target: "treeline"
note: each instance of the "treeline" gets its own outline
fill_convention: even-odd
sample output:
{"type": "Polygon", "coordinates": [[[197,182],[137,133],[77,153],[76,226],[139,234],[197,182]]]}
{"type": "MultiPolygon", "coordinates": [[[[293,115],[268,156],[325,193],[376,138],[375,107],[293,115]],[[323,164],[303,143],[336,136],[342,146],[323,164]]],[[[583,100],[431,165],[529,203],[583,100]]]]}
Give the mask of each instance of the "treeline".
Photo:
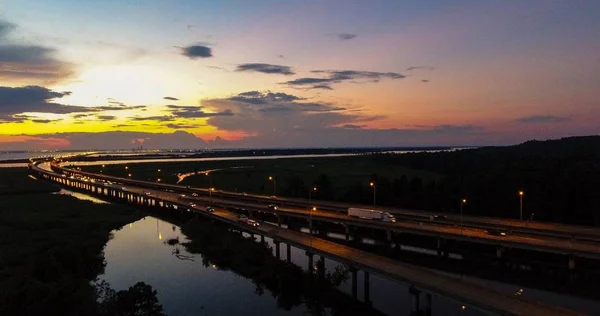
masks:
{"type": "MultiPolygon", "coordinates": [[[[382,174],[373,174],[370,179],[375,185],[377,205],[394,206],[445,212],[458,212],[462,198],[467,200],[464,209],[465,214],[500,217],[519,218],[519,191],[523,191],[523,219],[529,219],[588,225],[600,225],[600,136],[584,137],[574,137],[548,141],[529,141],[519,145],[507,147],[488,147],[447,152],[401,154],[377,154],[371,156],[373,164],[407,167],[413,169],[430,171],[442,175],[441,179],[435,180],[404,176],[389,178],[382,174]]],[[[373,204],[373,188],[365,181],[356,181],[341,192],[336,192],[328,176],[324,173],[311,183],[305,183],[297,174],[287,179],[282,193],[289,196],[306,197],[311,186],[315,185],[319,188],[313,195],[314,199],[333,200],[369,204],[373,204]]]]}

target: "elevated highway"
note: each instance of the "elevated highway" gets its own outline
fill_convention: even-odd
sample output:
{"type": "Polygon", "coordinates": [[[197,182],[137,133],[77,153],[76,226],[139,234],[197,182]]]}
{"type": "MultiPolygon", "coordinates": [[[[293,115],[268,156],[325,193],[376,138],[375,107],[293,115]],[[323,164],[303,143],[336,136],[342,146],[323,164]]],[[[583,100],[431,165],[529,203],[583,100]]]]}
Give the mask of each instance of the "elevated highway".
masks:
{"type": "MultiPolygon", "coordinates": [[[[60,173],[83,176],[158,190],[171,190],[183,193],[195,193],[230,200],[235,200],[260,204],[276,204],[280,206],[304,209],[315,207],[319,210],[342,213],[347,213],[348,207],[373,208],[373,206],[314,200],[269,196],[223,191],[219,190],[211,192],[207,189],[171,184],[144,181],[122,178],[101,174],[96,174],[65,168],[53,163],[53,168],[60,173]]],[[[544,237],[562,238],[572,240],[595,242],[600,242],[600,228],[544,222],[533,222],[502,218],[495,218],[471,216],[462,216],[462,222],[462,226],[488,230],[498,230],[525,235],[544,237]]],[[[442,213],[385,207],[376,207],[376,209],[388,212],[394,215],[397,219],[409,222],[430,223],[434,222],[439,225],[448,225],[453,226],[461,224],[461,219],[459,215],[452,213],[442,213]]]]}
{"type": "MultiPolygon", "coordinates": [[[[276,255],[279,256],[280,242],[306,250],[311,268],[314,255],[326,257],[348,265],[352,267],[352,290],[355,297],[357,292],[356,275],[358,269],[364,272],[364,300],[369,303],[369,274],[373,273],[388,279],[410,285],[412,295],[425,295],[425,302],[431,302],[431,295],[440,295],[493,314],[504,315],[579,315],[572,311],[542,304],[510,295],[502,294],[487,288],[468,283],[424,269],[342,245],[306,234],[272,225],[267,224],[256,227],[248,225],[237,220],[237,214],[219,207],[213,212],[206,212],[205,205],[192,205],[189,200],[182,199],[179,193],[160,190],[148,191],[148,188],[136,186],[130,183],[126,185],[105,182],[97,178],[78,178],[56,173],[33,164],[29,166],[32,172],[40,177],[78,190],[82,190],[102,197],[120,200],[161,210],[202,216],[223,222],[242,230],[272,238],[276,245],[276,255]]],[[[342,220],[342,216],[337,214],[338,220],[342,220]]],[[[410,229],[404,225],[402,229],[410,229]]],[[[291,212],[301,212],[293,209],[291,212]]]]}

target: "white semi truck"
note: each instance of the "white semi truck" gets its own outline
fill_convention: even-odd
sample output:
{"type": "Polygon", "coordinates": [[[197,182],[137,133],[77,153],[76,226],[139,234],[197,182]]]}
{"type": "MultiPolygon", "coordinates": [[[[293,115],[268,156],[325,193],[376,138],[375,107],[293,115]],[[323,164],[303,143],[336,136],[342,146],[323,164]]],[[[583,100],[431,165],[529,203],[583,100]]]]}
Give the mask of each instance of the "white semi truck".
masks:
{"type": "Polygon", "coordinates": [[[353,208],[348,208],[348,216],[357,217],[365,219],[371,219],[378,220],[386,222],[397,222],[394,216],[388,212],[381,211],[369,209],[353,208]]]}

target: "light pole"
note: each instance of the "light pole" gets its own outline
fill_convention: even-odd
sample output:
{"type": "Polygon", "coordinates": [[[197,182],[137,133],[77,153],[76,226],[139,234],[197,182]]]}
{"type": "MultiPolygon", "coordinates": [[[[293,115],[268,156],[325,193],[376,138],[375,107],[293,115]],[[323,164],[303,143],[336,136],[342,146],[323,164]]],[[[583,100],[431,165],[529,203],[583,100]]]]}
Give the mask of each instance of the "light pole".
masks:
{"type": "Polygon", "coordinates": [[[212,177],[211,177],[209,172],[207,171],[206,170],[205,174],[208,178],[209,176],[209,193],[213,186],[212,185],[212,177]]]}
{"type": "Polygon", "coordinates": [[[374,182],[370,182],[370,186],[373,187],[373,204],[375,207],[376,203],[376,187],[374,182]]]}
{"type": "Polygon", "coordinates": [[[313,234],[312,227],[312,212],[315,208],[311,205],[311,194],[314,190],[316,193],[317,189],[316,187],[313,187],[312,190],[309,190],[309,231],[311,235],[311,242],[312,240],[312,232],[313,234]]]}
{"type": "Polygon", "coordinates": [[[467,200],[468,199],[463,199],[461,200],[460,209],[460,219],[461,235],[463,234],[463,205],[466,204],[467,200]]]}
{"type": "Polygon", "coordinates": [[[276,180],[273,176],[269,176],[268,180],[269,179],[271,181],[273,181],[273,194],[275,197],[276,193],[276,180]]]}
{"type": "Polygon", "coordinates": [[[214,188],[210,187],[212,188],[209,188],[209,194],[211,206],[213,204],[212,195],[212,191],[214,191],[214,188]]]}
{"type": "Polygon", "coordinates": [[[523,220],[523,201],[524,191],[519,191],[518,194],[519,194],[520,202],[520,220],[523,220]]]}

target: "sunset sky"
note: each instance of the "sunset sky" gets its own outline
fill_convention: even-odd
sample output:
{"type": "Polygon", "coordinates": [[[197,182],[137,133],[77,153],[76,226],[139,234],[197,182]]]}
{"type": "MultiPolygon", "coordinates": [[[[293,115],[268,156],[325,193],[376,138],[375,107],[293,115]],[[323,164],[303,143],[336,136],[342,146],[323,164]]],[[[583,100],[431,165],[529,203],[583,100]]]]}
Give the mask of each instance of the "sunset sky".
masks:
{"type": "Polygon", "coordinates": [[[92,1],[71,0],[41,1],[7,0],[0,1],[0,150],[43,149],[186,148],[401,146],[514,144],[531,139],[600,134],[600,0],[460,1],[445,0],[401,1],[335,1],[297,0],[250,1],[114,0],[92,1]]]}

